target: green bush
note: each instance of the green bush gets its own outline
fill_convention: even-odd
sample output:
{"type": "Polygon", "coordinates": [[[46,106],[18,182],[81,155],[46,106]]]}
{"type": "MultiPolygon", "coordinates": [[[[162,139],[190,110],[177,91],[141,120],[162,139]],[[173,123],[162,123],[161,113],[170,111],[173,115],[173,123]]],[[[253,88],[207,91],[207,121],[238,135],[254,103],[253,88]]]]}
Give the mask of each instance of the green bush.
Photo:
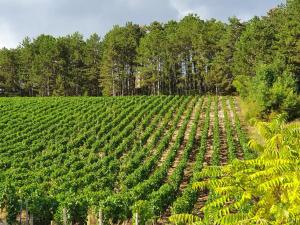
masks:
{"type": "Polygon", "coordinates": [[[249,110],[254,110],[256,114],[260,117],[267,117],[271,114],[276,114],[285,113],[288,115],[288,119],[293,119],[299,116],[300,98],[296,90],[296,80],[292,74],[288,70],[281,72],[280,67],[276,63],[271,64],[262,64],[257,67],[255,76],[251,78],[246,76],[237,76],[233,83],[239,93],[245,102],[249,102],[253,107],[249,108],[249,110]]]}

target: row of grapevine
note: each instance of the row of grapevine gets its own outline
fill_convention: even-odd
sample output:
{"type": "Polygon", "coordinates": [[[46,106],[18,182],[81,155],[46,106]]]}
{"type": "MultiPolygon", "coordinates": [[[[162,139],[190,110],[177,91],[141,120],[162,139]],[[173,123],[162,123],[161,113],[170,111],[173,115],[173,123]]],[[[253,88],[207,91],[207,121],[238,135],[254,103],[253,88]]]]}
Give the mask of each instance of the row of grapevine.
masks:
{"type": "MultiPolygon", "coordinates": [[[[225,131],[227,150],[227,157],[230,163],[237,158],[237,153],[233,135],[235,131],[233,123],[238,125],[236,127],[238,135],[242,136],[241,144],[244,143],[244,148],[248,148],[246,142],[246,138],[245,134],[242,129],[239,118],[236,111],[235,111],[233,99],[231,99],[231,108],[234,114],[234,123],[230,119],[228,115],[228,110],[226,102],[227,98],[223,97],[221,98],[222,104],[222,109],[224,117],[225,131]]],[[[219,99],[215,97],[215,102],[213,138],[213,149],[212,166],[219,166],[221,161],[220,154],[220,130],[219,116],[216,109],[218,107],[218,103],[219,99]]],[[[193,189],[192,185],[189,187],[191,188],[186,190],[187,194],[180,197],[178,203],[173,205],[172,212],[175,217],[170,219],[176,218],[176,214],[191,213],[193,205],[190,203],[193,198],[189,196],[197,196],[197,191],[193,189]]],[[[208,194],[208,198],[202,207],[211,203],[215,199],[221,196],[217,196],[216,193],[210,191],[208,194]]],[[[206,210],[204,214],[204,223],[210,224],[212,222],[211,219],[214,212],[206,210]]],[[[198,178],[196,173],[194,182],[200,179],[206,179],[202,173],[201,178],[198,178]]]]}
{"type": "Polygon", "coordinates": [[[214,118],[213,135],[213,149],[212,160],[212,164],[213,166],[217,166],[220,165],[220,134],[219,123],[219,119],[218,102],[219,102],[218,97],[215,97],[214,100],[214,118]]]}
{"type": "Polygon", "coordinates": [[[191,212],[197,199],[198,195],[197,191],[192,188],[192,184],[197,180],[197,173],[201,171],[203,167],[204,156],[206,151],[208,134],[210,121],[210,112],[211,98],[209,97],[206,104],[205,117],[203,127],[202,129],[200,142],[199,149],[198,153],[196,157],[196,161],[193,168],[193,176],[189,184],[184,190],[181,196],[179,196],[173,204],[172,207],[172,214],[187,213],[191,212]]]}
{"type": "MultiPolygon", "coordinates": [[[[8,175],[8,172],[9,172],[13,175],[19,175],[16,177],[11,176],[15,180],[22,180],[22,182],[17,185],[20,186],[27,187],[25,188],[27,189],[22,191],[24,197],[26,197],[26,193],[31,191],[33,186],[34,185],[29,185],[29,182],[35,184],[37,182],[41,183],[40,187],[37,188],[44,189],[47,187],[45,186],[49,180],[53,183],[53,180],[57,180],[56,184],[57,183],[63,184],[63,186],[71,186],[75,187],[76,185],[76,179],[74,179],[75,183],[70,183],[63,179],[62,180],[62,175],[65,174],[65,171],[71,170],[67,173],[66,178],[69,179],[73,179],[73,175],[75,170],[76,171],[81,168],[83,164],[78,162],[79,158],[77,157],[72,157],[71,155],[78,153],[82,154],[82,149],[78,149],[78,152],[76,146],[74,149],[74,142],[73,142],[68,141],[64,143],[68,145],[61,145],[57,143],[55,143],[54,147],[53,145],[52,150],[56,151],[57,149],[57,153],[55,154],[42,154],[43,158],[42,157],[40,161],[37,157],[37,160],[35,160],[31,161],[39,167],[35,168],[27,162],[23,166],[27,166],[28,168],[28,164],[31,168],[29,169],[34,169],[34,177],[29,177],[27,176],[28,172],[26,167],[20,171],[20,168],[17,168],[17,163],[15,165],[16,169],[9,168],[12,167],[9,165],[5,168],[10,169],[10,171],[6,171],[7,173],[4,175],[8,175]],[[54,157],[59,166],[62,163],[66,165],[67,166],[62,167],[58,167],[53,164],[53,160],[51,166],[47,165],[47,162],[51,162],[49,161],[54,158],[51,158],[54,157]],[[49,157],[49,155],[52,155],[50,160],[46,160],[46,162],[44,157],[49,157]],[[37,173],[36,169],[40,168],[42,170],[38,172],[37,173]],[[54,175],[54,177],[49,177],[49,173],[54,175]],[[70,166],[72,166],[73,169],[70,170],[70,166]],[[34,181],[36,182],[32,182],[32,179],[36,180],[34,181]],[[18,169],[18,174],[15,170],[18,169]],[[70,146],[71,144],[72,148],[67,146],[70,146]],[[67,158],[63,157],[67,155],[67,158]],[[43,164],[41,165],[37,165],[41,163],[43,164]],[[28,184],[27,182],[23,181],[28,181],[28,184]],[[44,169],[47,168],[46,170],[44,169]]],[[[87,132],[93,128],[95,128],[95,120],[96,112],[100,110],[101,108],[101,103],[96,109],[95,107],[93,111],[87,110],[88,114],[87,113],[88,116],[85,121],[83,119],[82,123],[83,124],[79,126],[80,128],[84,127],[84,124],[89,124],[85,130],[87,132]],[[90,117],[89,119],[90,114],[94,116],[94,118],[90,117]]],[[[32,157],[32,151],[31,153],[32,148],[30,148],[29,147],[30,151],[26,150],[27,151],[24,151],[26,155],[19,155],[17,151],[16,153],[17,157],[23,157],[25,156],[32,157]]],[[[138,107],[133,104],[134,108],[126,110],[123,115],[131,115],[127,113],[135,110],[131,110],[138,107]]],[[[44,153],[44,145],[39,149],[35,149],[35,152],[36,151],[40,150],[40,154],[43,150],[44,153]]],[[[137,113],[141,111],[141,108],[146,108],[142,105],[140,109],[136,109],[135,112],[133,113],[137,113]]],[[[65,189],[61,186],[59,186],[59,192],[63,192],[65,189]]],[[[65,127],[65,131],[68,128],[67,130],[72,130],[72,126],[70,126],[70,127],[65,127]]],[[[51,148],[51,146],[47,146],[47,153],[48,153],[51,148]]],[[[108,114],[107,114],[102,116],[104,121],[108,114]]],[[[83,142],[79,142],[80,144],[79,148],[85,143],[83,142]]],[[[75,117],[80,117],[80,112],[79,114],[73,116],[75,117]]],[[[6,161],[10,163],[10,164],[15,163],[8,160],[6,161]]],[[[54,187],[55,189],[51,191],[54,192],[58,192],[54,190],[58,187],[54,187]]],[[[150,98],[148,99],[152,101],[156,99],[150,98]]],[[[123,119],[121,116],[119,121],[123,121],[123,119]]],[[[62,135],[66,135],[66,132],[63,132],[62,135]]],[[[137,117],[134,114],[132,118],[133,118],[137,117]]],[[[73,133],[76,134],[76,130],[74,130],[73,133]]],[[[82,139],[84,140],[85,136],[83,135],[82,139]]],[[[10,152],[10,154],[14,154],[14,152],[10,152]]],[[[100,122],[102,117],[100,117],[99,116],[100,122]]],[[[32,134],[33,137],[35,136],[33,132],[32,134]]],[[[54,184],[50,185],[51,186],[55,186],[54,184]]],[[[158,100],[160,101],[158,97],[156,101],[158,100]]],[[[129,100],[133,102],[133,99],[129,100]]],[[[145,102],[146,105],[147,104],[149,102],[145,102]]],[[[157,103],[153,103],[153,107],[155,104],[157,103]]],[[[107,111],[106,109],[107,113],[109,113],[108,109],[107,111]]],[[[103,128],[101,127],[99,124],[99,128],[103,128]]],[[[39,136],[34,138],[40,138],[39,136]]],[[[75,176],[74,178],[78,177],[79,176],[75,176]]],[[[15,160],[16,163],[18,160],[15,160]]],[[[60,136],[56,134],[58,137],[60,136]]],[[[53,139],[51,139],[52,141],[53,143],[53,139]]],[[[83,116],[81,119],[84,118],[83,116]]],[[[136,100],[135,103],[137,103],[136,100]]],[[[66,113],[67,115],[67,110],[66,113]]],[[[58,139],[57,142],[59,141],[58,139]]]]}
{"type": "MultiPolygon", "coordinates": [[[[186,97],[185,101],[181,102],[181,105],[174,105],[174,109],[167,114],[166,116],[161,123],[159,130],[158,128],[153,134],[154,127],[150,126],[145,134],[149,134],[152,133],[152,135],[148,144],[144,146],[139,145],[133,153],[132,157],[128,157],[124,163],[123,164],[121,170],[119,174],[119,181],[123,180],[123,178],[129,174],[131,174],[141,163],[142,165],[142,160],[149,156],[153,150],[157,147],[157,144],[162,137],[164,132],[166,132],[166,128],[169,124],[171,119],[172,119],[174,112],[173,110],[177,113],[177,118],[179,118],[183,112],[183,111],[188,103],[189,103],[191,99],[186,97]]],[[[144,144],[144,138],[141,139],[142,143],[140,144],[144,144]]]]}
{"type": "Polygon", "coordinates": [[[161,215],[171,203],[175,200],[178,193],[180,184],[183,180],[184,170],[185,169],[191,153],[195,146],[195,142],[196,132],[199,121],[201,111],[203,102],[203,97],[198,106],[195,110],[195,117],[190,129],[191,129],[180,160],[177,166],[173,172],[168,178],[165,184],[162,185],[158,190],[151,193],[148,198],[147,198],[153,208],[153,214],[157,216],[161,215]]]}
{"type": "Polygon", "coordinates": [[[125,180],[120,184],[122,188],[121,192],[112,195],[107,198],[103,204],[103,210],[108,218],[113,218],[114,221],[121,221],[131,217],[131,206],[137,201],[141,199],[145,199],[148,193],[160,187],[165,178],[167,174],[168,169],[175,158],[177,152],[180,146],[183,141],[184,134],[191,115],[193,108],[196,103],[197,99],[195,97],[191,103],[193,107],[188,107],[188,112],[187,110],[186,115],[177,135],[175,142],[172,146],[168,155],[163,164],[157,168],[155,168],[156,164],[158,160],[161,156],[163,151],[165,151],[180,120],[183,114],[186,109],[186,105],[182,105],[179,109],[178,113],[172,122],[173,124],[171,128],[165,135],[156,149],[155,153],[146,160],[145,164],[141,164],[133,173],[129,174],[125,180]],[[130,177],[133,177],[131,186],[128,186],[130,177]],[[146,175],[150,175],[149,177],[146,175]]]}
{"type": "MultiPolygon", "coordinates": [[[[230,162],[237,157],[236,135],[238,137],[245,156],[252,154],[247,145],[247,138],[244,132],[232,98],[223,97],[161,96],[150,97],[141,96],[137,97],[99,98],[52,98],[44,99],[18,98],[0,101],[0,206],[7,209],[9,221],[14,221],[21,206],[21,202],[26,202],[30,214],[34,215],[34,224],[48,224],[51,219],[60,223],[66,213],[68,222],[77,223],[84,223],[88,215],[101,211],[101,217],[105,223],[119,223],[133,217],[134,213],[138,213],[140,222],[172,214],[191,212],[201,193],[193,189],[192,184],[200,179],[198,175],[206,164],[207,153],[211,159],[208,164],[220,166],[221,154],[228,153],[226,157],[230,162]],[[226,140],[227,151],[224,151],[224,140],[226,140]],[[223,114],[219,112],[222,104],[223,114]],[[226,103],[230,101],[230,109],[226,103]]],[[[214,198],[213,193],[208,200],[214,198]]]]}
{"type": "Polygon", "coordinates": [[[236,148],[234,141],[233,134],[233,130],[230,119],[229,119],[227,107],[226,100],[223,96],[222,101],[222,105],[224,117],[225,127],[226,138],[227,142],[228,150],[228,161],[231,162],[237,157],[236,148]]]}
{"type": "Polygon", "coordinates": [[[245,159],[249,159],[254,157],[254,153],[252,152],[248,146],[248,140],[246,135],[242,127],[242,125],[239,118],[238,114],[236,110],[235,103],[233,97],[230,97],[229,99],[230,103],[230,107],[233,112],[234,116],[235,123],[237,135],[241,146],[243,151],[243,154],[245,159]]]}

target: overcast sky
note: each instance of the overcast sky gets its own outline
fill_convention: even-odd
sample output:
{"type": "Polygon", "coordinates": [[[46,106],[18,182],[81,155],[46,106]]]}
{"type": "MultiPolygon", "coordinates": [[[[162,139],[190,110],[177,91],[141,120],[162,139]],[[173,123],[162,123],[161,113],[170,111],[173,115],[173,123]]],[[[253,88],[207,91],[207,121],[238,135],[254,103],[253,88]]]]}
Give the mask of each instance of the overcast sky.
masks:
{"type": "Polygon", "coordinates": [[[0,47],[5,47],[9,48],[16,47],[23,39],[26,36],[33,38],[43,33],[58,36],[69,34],[78,31],[86,37],[95,32],[102,36],[111,29],[114,24],[125,24],[126,21],[131,21],[140,24],[148,24],[155,20],[163,22],[173,19],[177,20],[190,13],[196,13],[203,19],[216,18],[225,21],[231,16],[236,16],[242,20],[246,20],[256,15],[260,16],[265,15],[267,11],[277,5],[286,2],[283,0],[0,0],[0,47]]]}

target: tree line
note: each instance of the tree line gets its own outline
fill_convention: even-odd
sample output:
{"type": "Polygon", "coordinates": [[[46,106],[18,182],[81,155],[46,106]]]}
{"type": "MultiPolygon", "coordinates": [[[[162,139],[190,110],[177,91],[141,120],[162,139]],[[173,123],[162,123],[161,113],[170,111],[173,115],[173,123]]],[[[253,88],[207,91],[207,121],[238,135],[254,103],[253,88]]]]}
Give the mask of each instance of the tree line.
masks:
{"type": "Polygon", "coordinates": [[[102,38],[93,33],[87,40],[78,32],[62,37],[55,37],[43,34],[32,40],[26,37],[16,49],[8,49],[4,48],[0,50],[0,93],[7,95],[36,96],[72,96],[127,95],[190,94],[216,93],[230,94],[237,91],[242,95],[256,99],[271,95],[270,91],[278,92],[272,100],[277,104],[282,99],[295,96],[285,96],[289,92],[299,92],[300,56],[300,5],[299,0],[288,0],[287,3],[272,9],[264,17],[255,17],[246,22],[242,22],[236,17],[229,18],[227,23],[213,19],[203,20],[195,14],[191,14],[178,21],[170,21],[166,23],[154,22],[147,26],[143,26],[129,22],[124,26],[115,26],[102,38]]]}

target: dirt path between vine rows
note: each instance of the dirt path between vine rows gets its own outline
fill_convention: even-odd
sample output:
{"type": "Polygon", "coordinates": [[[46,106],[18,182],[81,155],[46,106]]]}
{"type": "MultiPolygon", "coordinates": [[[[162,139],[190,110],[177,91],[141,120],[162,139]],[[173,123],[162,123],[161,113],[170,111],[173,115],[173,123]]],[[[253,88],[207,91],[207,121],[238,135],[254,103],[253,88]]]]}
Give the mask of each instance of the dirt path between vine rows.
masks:
{"type": "Polygon", "coordinates": [[[234,118],[234,114],[230,104],[229,99],[226,99],[226,103],[229,114],[229,116],[231,123],[232,127],[233,135],[234,142],[236,149],[237,158],[241,160],[243,159],[243,153],[242,148],[239,141],[236,129],[235,119],[234,118]]]}
{"type": "MultiPolygon", "coordinates": [[[[191,100],[188,104],[177,125],[175,130],[172,135],[171,139],[168,146],[163,153],[157,165],[157,167],[160,167],[166,159],[178,136],[179,130],[181,127],[183,123],[185,118],[186,118],[189,107],[192,107],[192,101],[194,100],[191,100]]],[[[193,109],[193,112],[194,111],[197,105],[197,102],[196,104],[193,109]]],[[[190,120],[191,120],[193,113],[192,111],[192,114],[190,120]]]]}
{"type": "Polygon", "coordinates": [[[204,107],[205,109],[205,104],[207,104],[208,103],[204,100],[203,104],[202,105],[199,119],[197,129],[196,128],[195,140],[192,152],[187,163],[187,165],[184,171],[184,176],[179,188],[179,192],[180,194],[183,190],[188,184],[191,177],[193,173],[193,166],[195,162],[197,153],[198,153],[200,146],[200,142],[202,129],[204,124],[205,116],[205,112],[204,107]]]}
{"type": "MultiPolygon", "coordinates": [[[[166,113],[160,121],[159,121],[157,126],[147,140],[143,147],[145,147],[151,143],[152,142],[155,135],[153,134],[155,134],[155,130],[160,129],[164,122],[164,120],[167,114],[167,111],[166,113]]],[[[163,131],[163,135],[164,135],[170,130],[172,123],[172,118],[174,118],[178,112],[178,109],[175,109],[172,114],[172,116],[167,123],[167,124],[163,131]]],[[[189,101],[188,105],[190,103],[189,101]]],[[[172,107],[173,106],[169,107],[172,108],[172,107]]],[[[159,143],[158,141],[157,145],[159,143]]]]}
{"type": "MultiPolygon", "coordinates": [[[[145,148],[152,142],[155,135],[155,131],[159,129],[160,129],[163,124],[165,119],[166,119],[167,115],[168,112],[166,112],[161,118],[158,122],[157,126],[147,139],[145,143],[142,147],[143,148],[145,148]]],[[[170,128],[170,126],[172,121],[170,118],[166,126],[163,131],[165,134],[170,128]]],[[[158,111],[150,120],[150,124],[159,116],[159,112],[158,111]]],[[[119,159],[124,161],[125,158],[125,161],[128,156],[129,156],[130,152],[125,153],[127,154],[121,155],[123,156],[119,159]]],[[[137,140],[140,140],[142,133],[141,133],[136,136],[137,140]]],[[[172,114],[174,117],[178,111],[176,108],[172,114]]],[[[158,145],[159,141],[156,143],[156,147],[158,145]]],[[[169,110],[171,110],[172,106],[170,106],[169,110]]],[[[141,132],[145,132],[146,128],[145,129],[141,132]]],[[[151,150],[152,152],[152,149],[151,150]]]]}
{"type": "Polygon", "coordinates": [[[213,152],[213,135],[214,117],[214,106],[213,101],[212,99],[210,107],[210,111],[209,118],[210,116],[209,128],[207,140],[207,143],[206,150],[204,158],[203,167],[211,165],[211,160],[213,152]]]}
{"type": "Polygon", "coordinates": [[[225,127],[224,116],[224,112],[222,106],[221,98],[219,96],[218,107],[219,127],[220,135],[220,165],[222,166],[227,164],[228,158],[228,148],[227,144],[225,127]]]}
{"type": "MultiPolygon", "coordinates": [[[[192,112],[188,123],[187,126],[183,143],[185,143],[188,138],[190,132],[191,131],[187,132],[189,126],[189,130],[191,127],[191,122],[194,121],[195,113],[196,109],[199,105],[200,101],[198,100],[195,105],[192,105],[193,99],[190,99],[192,100],[188,103],[186,108],[180,118],[174,131],[172,135],[171,140],[168,145],[168,146],[163,153],[157,165],[156,169],[158,168],[163,164],[167,157],[177,138],[179,129],[180,129],[183,123],[183,122],[187,115],[187,113],[190,107],[193,107],[193,111],[192,112]]],[[[130,219],[126,221],[123,221],[122,225],[125,225],[132,224],[130,219]]],[[[177,152],[176,158],[181,158],[182,152],[180,156],[179,155],[180,148],[177,152]]],[[[158,220],[156,224],[163,224],[165,223],[161,223],[158,220]]],[[[179,147],[183,149],[185,149],[183,147],[184,145],[183,144],[179,147]]],[[[166,177],[166,179],[170,176],[169,171],[168,174],[166,177]]],[[[179,161],[179,159],[177,163],[178,165],[179,161]]],[[[175,162],[176,161],[174,161],[173,166],[175,162]]],[[[166,220],[167,222],[167,218],[166,216],[166,220]]],[[[155,169],[153,170],[154,172],[155,170],[155,169]]],[[[175,166],[174,169],[176,168],[175,166]]]]}
{"type": "Polygon", "coordinates": [[[172,174],[180,162],[181,159],[184,152],[185,147],[190,136],[192,126],[195,120],[195,115],[197,110],[199,110],[200,103],[200,99],[198,99],[198,100],[194,107],[190,118],[185,131],[184,138],[182,143],[177,151],[175,158],[175,159],[172,164],[168,171],[166,179],[172,174]]]}
{"type": "MultiPolygon", "coordinates": [[[[193,166],[195,162],[196,156],[197,153],[199,149],[199,145],[201,134],[201,130],[203,123],[205,112],[203,114],[203,108],[204,104],[206,104],[204,99],[202,105],[200,105],[201,101],[200,99],[199,99],[194,108],[190,119],[187,126],[184,137],[184,140],[177,152],[176,157],[171,167],[169,168],[168,173],[166,179],[170,176],[171,176],[174,171],[180,162],[181,159],[184,152],[185,147],[189,138],[190,138],[191,129],[195,121],[196,117],[196,113],[199,109],[200,110],[200,114],[196,131],[195,135],[195,139],[192,151],[190,155],[186,166],[184,170],[183,180],[181,182],[178,195],[182,192],[187,185],[193,173],[193,166]]],[[[162,214],[157,222],[157,224],[166,224],[168,221],[168,217],[171,216],[171,205],[168,206],[168,207],[163,214],[162,214]]]]}
{"type": "MultiPolygon", "coordinates": [[[[207,140],[206,151],[204,157],[203,168],[211,165],[211,161],[213,152],[213,137],[214,117],[214,103],[213,99],[212,99],[210,107],[210,111],[209,118],[210,116],[208,135],[207,140]]],[[[204,205],[207,200],[208,200],[208,196],[209,192],[206,190],[202,190],[204,191],[200,191],[196,202],[194,206],[193,213],[195,215],[199,215],[197,216],[201,217],[203,216],[200,210],[204,205]]]]}
{"type": "MultiPolygon", "coordinates": [[[[224,118],[224,114],[221,102],[221,100],[219,97],[218,102],[218,106],[219,128],[220,134],[219,132],[220,138],[220,165],[226,165],[228,161],[228,149],[226,137],[225,126],[224,118]]],[[[213,152],[213,139],[214,119],[215,121],[214,114],[214,110],[215,105],[213,100],[212,103],[210,113],[210,123],[207,142],[207,147],[205,155],[205,159],[202,167],[206,167],[211,165],[211,160],[213,152]]],[[[205,205],[206,201],[208,200],[209,192],[208,190],[204,190],[199,192],[199,195],[197,200],[194,206],[193,213],[195,215],[200,216],[198,217],[203,217],[203,212],[201,212],[201,208],[205,205]]]]}

